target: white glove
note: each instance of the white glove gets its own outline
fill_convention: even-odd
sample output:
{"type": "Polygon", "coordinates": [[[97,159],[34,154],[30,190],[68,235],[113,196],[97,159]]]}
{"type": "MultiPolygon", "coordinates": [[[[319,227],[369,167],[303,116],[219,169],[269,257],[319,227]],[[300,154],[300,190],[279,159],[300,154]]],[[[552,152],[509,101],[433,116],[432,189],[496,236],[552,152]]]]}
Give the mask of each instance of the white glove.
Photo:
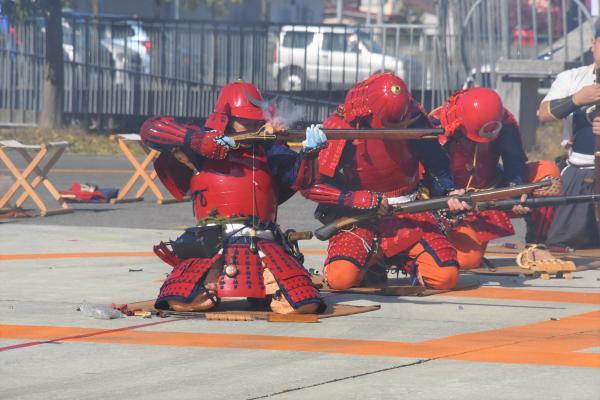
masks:
{"type": "Polygon", "coordinates": [[[232,149],[236,148],[236,144],[235,140],[231,137],[227,136],[220,136],[222,137],[215,138],[214,141],[218,144],[225,147],[232,149]]]}
{"type": "Polygon", "coordinates": [[[302,143],[302,147],[303,151],[311,151],[319,149],[325,146],[327,142],[327,138],[321,129],[323,125],[314,125],[314,124],[306,128],[306,139],[302,143]]]}

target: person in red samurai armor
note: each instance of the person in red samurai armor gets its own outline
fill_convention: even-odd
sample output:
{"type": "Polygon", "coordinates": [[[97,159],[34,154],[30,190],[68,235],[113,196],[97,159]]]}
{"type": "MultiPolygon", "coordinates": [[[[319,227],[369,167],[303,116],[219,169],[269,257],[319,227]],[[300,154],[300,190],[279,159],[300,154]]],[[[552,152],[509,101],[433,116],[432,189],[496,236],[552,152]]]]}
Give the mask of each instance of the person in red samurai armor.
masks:
{"type": "Polygon", "coordinates": [[[314,313],[321,305],[319,292],[313,287],[309,273],[302,267],[300,254],[294,252],[276,223],[277,207],[299,189],[306,188],[313,182],[318,152],[326,144],[326,137],[317,126],[308,127],[301,153],[294,152],[283,142],[238,143],[230,136],[235,133],[257,130],[262,127],[273,133],[282,128],[275,123],[268,122],[261,93],[253,84],[237,81],[223,87],[216,102],[214,113],[207,118],[204,128],[180,122],[173,118],[157,117],[146,120],[141,129],[141,136],[145,143],[161,153],[154,166],[160,179],[175,198],[181,199],[189,192],[193,198],[193,207],[198,226],[187,230],[179,239],[171,243],[173,252],[163,243],[155,247],[155,253],[174,268],[160,289],[155,308],[182,311],[194,311],[211,309],[224,297],[245,297],[254,302],[269,302],[272,310],[279,313],[314,313]]]}
{"type": "MultiPolygon", "coordinates": [[[[534,191],[533,196],[547,196],[560,195],[560,171],[554,162],[548,161],[528,162],[522,144],[519,127],[515,118],[503,105],[499,96],[494,90],[486,88],[470,88],[456,93],[446,100],[442,106],[431,112],[430,116],[433,122],[444,129],[444,134],[438,139],[449,154],[454,183],[458,187],[471,191],[536,182],[548,178],[552,179],[552,186],[534,191]]],[[[509,218],[511,214],[496,210],[467,213],[448,235],[451,242],[457,250],[459,264],[461,269],[479,268],[488,242],[494,239],[515,234],[509,218]]],[[[533,210],[522,206],[514,206],[512,216],[523,216],[527,223],[526,242],[544,242],[556,208],[546,207],[533,210]]]]}
{"type": "MultiPolygon", "coordinates": [[[[447,154],[436,140],[362,140],[329,140],[326,147],[319,153],[319,179],[310,189],[301,191],[304,196],[319,203],[315,215],[324,224],[340,217],[356,215],[369,210],[379,210],[383,215],[377,222],[356,224],[351,229],[341,230],[330,239],[323,273],[329,286],[335,289],[344,289],[386,279],[388,266],[394,266],[408,272],[413,279],[413,283],[436,289],[450,289],[456,286],[458,275],[455,249],[451,246],[432,212],[409,215],[387,215],[388,205],[415,200],[418,195],[419,161],[425,166],[425,175],[432,184],[432,195],[463,194],[454,190],[447,154]]],[[[420,104],[412,98],[405,83],[398,77],[390,73],[381,73],[359,83],[347,93],[345,101],[323,124],[325,128],[431,128],[432,124],[420,104]]],[[[452,211],[463,211],[468,205],[452,198],[448,204],[452,211]]]]}

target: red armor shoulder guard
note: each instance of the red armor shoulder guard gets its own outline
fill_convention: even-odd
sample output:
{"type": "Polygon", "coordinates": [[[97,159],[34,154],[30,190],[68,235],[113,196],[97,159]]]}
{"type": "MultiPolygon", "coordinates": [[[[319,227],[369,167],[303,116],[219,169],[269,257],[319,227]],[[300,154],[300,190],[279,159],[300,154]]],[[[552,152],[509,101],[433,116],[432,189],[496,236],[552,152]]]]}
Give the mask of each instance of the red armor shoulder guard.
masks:
{"type": "MultiPolygon", "coordinates": [[[[300,162],[297,173],[296,179],[291,187],[291,191],[299,191],[311,187],[315,182],[318,176],[318,163],[316,155],[305,155],[301,157],[300,162]]],[[[280,204],[288,198],[281,198],[285,196],[280,196],[280,204]]]]}
{"type": "Polygon", "coordinates": [[[508,109],[504,108],[503,126],[504,125],[514,125],[518,127],[518,122],[516,118],[508,109]]]}
{"type": "MultiPolygon", "coordinates": [[[[438,107],[430,112],[428,115],[429,120],[431,121],[434,127],[442,127],[441,124],[440,119],[441,107],[438,107]]],[[[444,130],[444,132],[438,136],[438,141],[443,147],[448,141],[450,136],[450,131],[444,130]]]]}
{"type": "MultiPolygon", "coordinates": [[[[334,177],[335,176],[340,159],[347,141],[343,140],[329,140],[324,148],[320,152],[318,156],[319,174],[330,177],[334,177]]],[[[340,106],[336,112],[334,113],[323,122],[323,127],[331,129],[352,128],[350,124],[344,120],[343,113],[343,106],[340,106]]]]}
{"type": "Polygon", "coordinates": [[[189,168],[175,159],[169,152],[162,152],[154,162],[154,167],[158,177],[170,194],[177,200],[181,201],[188,192],[190,187],[190,180],[193,175],[193,171],[189,168]]]}

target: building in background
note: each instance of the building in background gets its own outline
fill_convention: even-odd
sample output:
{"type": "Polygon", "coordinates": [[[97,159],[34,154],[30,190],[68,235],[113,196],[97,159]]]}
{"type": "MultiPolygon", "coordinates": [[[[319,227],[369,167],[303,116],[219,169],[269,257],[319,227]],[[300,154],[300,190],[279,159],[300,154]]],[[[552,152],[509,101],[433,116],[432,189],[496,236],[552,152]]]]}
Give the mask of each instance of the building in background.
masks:
{"type": "Polygon", "coordinates": [[[324,17],[324,0],[277,0],[275,1],[270,1],[269,21],[275,23],[321,23],[324,17]]]}
{"type": "MultiPolygon", "coordinates": [[[[169,19],[175,19],[179,18],[189,20],[209,20],[216,19],[228,21],[260,22],[266,19],[270,22],[277,23],[316,23],[323,21],[324,11],[324,1],[320,0],[245,0],[227,6],[225,12],[217,8],[208,7],[202,2],[198,2],[199,6],[193,10],[186,9],[184,0],[167,2],[156,0],[137,1],[131,0],[96,0],[98,5],[98,14],[103,15],[113,15],[144,18],[169,19]]],[[[71,3],[71,8],[77,12],[93,14],[94,0],[76,0],[71,3]]]]}
{"type": "MultiPolygon", "coordinates": [[[[352,21],[353,24],[362,24],[369,23],[374,24],[379,22],[384,23],[424,23],[423,18],[426,14],[435,16],[435,0],[341,0],[341,17],[344,22],[352,21]]],[[[338,0],[327,0],[325,8],[325,17],[327,21],[334,22],[337,20],[339,7],[338,0]]]]}

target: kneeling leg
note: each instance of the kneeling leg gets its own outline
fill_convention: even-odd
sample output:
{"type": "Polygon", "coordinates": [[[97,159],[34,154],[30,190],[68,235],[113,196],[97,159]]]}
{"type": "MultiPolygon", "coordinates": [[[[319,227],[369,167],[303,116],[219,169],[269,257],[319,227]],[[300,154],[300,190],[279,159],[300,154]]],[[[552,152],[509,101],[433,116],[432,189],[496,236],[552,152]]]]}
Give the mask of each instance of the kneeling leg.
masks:
{"type": "Polygon", "coordinates": [[[422,239],[409,250],[409,257],[416,263],[417,275],[421,284],[429,288],[442,290],[453,289],[456,285],[458,281],[458,263],[456,259],[456,251],[443,234],[426,234],[422,239]]]}

